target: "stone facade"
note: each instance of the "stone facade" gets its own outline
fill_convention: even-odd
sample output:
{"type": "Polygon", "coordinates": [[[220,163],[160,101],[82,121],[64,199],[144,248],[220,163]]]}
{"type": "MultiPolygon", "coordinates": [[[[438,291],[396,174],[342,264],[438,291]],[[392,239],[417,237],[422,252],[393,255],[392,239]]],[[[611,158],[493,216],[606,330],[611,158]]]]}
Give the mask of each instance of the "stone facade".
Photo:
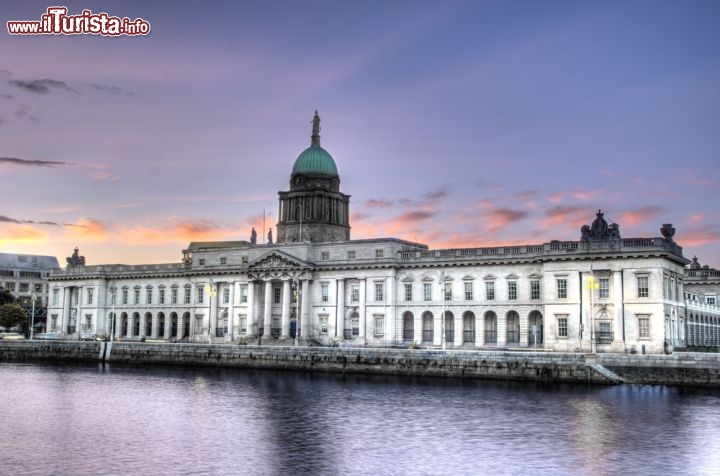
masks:
{"type": "Polygon", "coordinates": [[[689,263],[673,240],[674,228],[663,224],[660,237],[622,239],[619,224],[608,224],[599,210],[592,224],[583,226],[578,240],[516,246],[431,250],[426,245],[395,239],[349,240],[349,196],[341,193],[333,158],[319,146],[319,116],[315,116],[311,147],[297,157],[288,192],[281,192],[276,244],[257,244],[254,235],[251,241],[191,243],[178,264],[73,266],[50,275],[49,329],[77,337],[84,332],[134,339],[150,338],[198,342],[228,342],[243,339],[290,343],[293,338],[325,344],[349,343],[367,346],[411,345],[432,348],[530,348],[560,351],[661,353],[685,344],[684,266],[689,263]]]}

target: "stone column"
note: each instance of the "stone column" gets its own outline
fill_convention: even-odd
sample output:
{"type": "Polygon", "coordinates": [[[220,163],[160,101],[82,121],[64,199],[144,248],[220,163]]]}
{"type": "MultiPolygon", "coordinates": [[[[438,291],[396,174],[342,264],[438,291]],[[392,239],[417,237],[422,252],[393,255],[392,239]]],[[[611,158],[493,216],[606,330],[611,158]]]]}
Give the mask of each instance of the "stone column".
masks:
{"type": "Polygon", "coordinates": [[[530,341],[529,336],[529,321],[527,312],[522,310],[518,310],[519,320],[519,328],[520,332],[519,345],[521,347],[527,347],[530,341]]]}
{"type": "Polygon", "coordinates": [[[116,316],[115,329],[115,337],[118,338],[122,337],[123,318],[122,320],[122,318],[123,312],[121,312],[116,316]]]}
{"type": "Polygon", "coordinates": [[[344,279],[337,279],[336,310],[336,315],[335,336],[340,339],[344,339],[344,330],[345,308],[345,296],[344,279]]]}
{"type": "Polygon", "coordinates": [[[140,324],[139,335],[142,339],[142,337],[146,337],[146,313],[144,313],[140,315],[140,324]]]}
{"type": "Polygon", "coordinates": [[[613,271],[613,318],[613,330],[614,334],[613,339],[614,342],[623,342],[623,320],[624,310],[622,298],[622,271],[613,271]]]}
{"type": "Polygon", "coordinates": [[[165,327],[164,325],[164,339],[168,340],[170,338],[171,330],[171,318],[169,313],[164,316],[165,327]]]}
{"type": "MultiPolygon", "coordinates": [[[[444,317],[442,307],[440,307],[435,310],[433,317],[433,347],[441,348],[443,336],[442,335],[444,329],[443,322],[444,317]]],[[[442,287],[440,292],[443,292],[442,287]]]]}
{"type": "Polygon", "coordinates": [[[484,345],[484,319],[480,315],[475,314],[475,346],[480,347],[484,345]]]}
{"type": "Polygon", "coordinates": [[[254,285],[253,281],[248,281],[247,309],[247,335],[253,338],[256,334],[254,330],[255,326],[255,292],[254,285]]]}
{"type": "Polygon", "coordinates": [[[421,344],[422,340],[423,323],[422,318],[422,312],[414,312],[413,315],[413,341],[418,344],[421,344]]]}
{"type": "Polygon", "coordinates": [[[307,338],[311,337],[311,326],[309,313],[311,296],[310,298],[310,280],[303,280],[302,293],[301,312],[301,316],[300,325],[302,328],[301,337],[307,338]]]}
{"type": "Polygon", "coordinates": [[[206,294],[209,301],[209,309],[207,323],[207,330],[206,334],[209,342],[212,342],[215,335],[215,330],[217,327],[217,323],[219,319],[218,294],[219,288],[219,284],[211,283],[210,286],[210,292],[206,294]],[[213,298],[213,290],[215,295],[213,298]]]}
{"type": "Polygon", "coordinates": [[[158,337],[159,323],[159,313],[155,313],[155,314],[151,316],[151,333],[150,337],[154,339],[158,337]]]}
{"type": "Polygon", "coordinates": [[[291,294],[291,290],[290,279],[287,278],[283,280],[282,305],[281,330],[281,339],[288,339],[290,336],[290,316],[291,294]]]}
{"type": "Polygon", "coordinates": [[[271,329],[272,323],[271,318],[272,296],[272,283],[270,280],[266,280],[264,284],[264,313],[263,320],[264,336],[270,339],[271,335],[271,329]]]}
{"type": "Polygon", "coordinates": [[[497,346],[505,346],[507,342],[507,309],[503,309],[496,312],[497,326],[496,333],[497,331],[497,346]]]}
{"type": "Polygon", "coordinates": [[[360,282],[360,292],[359,315],[359,337],[363,343],[366,337],[366,308],[367,280],[363,278],[360,282]]]}
{"type": "Polygon", "coordinates": [[[182,339],[183,335],[184,327],[184,322],[183,315],[182,313],[178,313],[177,322],[177,327],[176,336],[175,336],[178,340],[178,341],[182,339]]]}
{"type": "Polygon", "coordinates": [[[383,331],[384,340],[390,339],[391,341],[402,340],[402,336],[396,336],[396,325],[395,306],[397,298],[396,295],[396,271],[391,269],[391,275],[386,278],[386,300],[384,324],[385,328],[383,331]]]}
{"type": "Polygon", "coordinates": [[[72,286],[68,286],[63,288],[63,309],[61,317],[60,328],[60,332],[64,334],[67,332],[67,327],[69,323],[71,308],[72,286]]]}
{"type": "Polygon", "coordinates": [[[128,314],[128,327],[127,336],[132,338],[134,327],[133,328],[134,323],[134,313],[130,314],[128,314]]]}
{"type": "Polygon", "coordinates": [[[462,314],[456,313],[454,316],[454,340],[453,344],[455,347],[459,347],[463,344],[464,332],[465,331],[464,326],[464,318],[462,314]]]}

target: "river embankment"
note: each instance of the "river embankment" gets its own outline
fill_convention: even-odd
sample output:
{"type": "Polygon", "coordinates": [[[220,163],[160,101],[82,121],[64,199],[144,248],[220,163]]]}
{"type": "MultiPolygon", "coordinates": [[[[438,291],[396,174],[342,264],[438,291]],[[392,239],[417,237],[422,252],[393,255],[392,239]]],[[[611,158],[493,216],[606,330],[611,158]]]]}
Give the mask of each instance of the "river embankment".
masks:
{"type": "Polygon", "coordinates": [[[262,346],[252,345],[122,342],[34,341],[0,341],[0,361],[67,361],[130,364],[192,365],[394,375],[427,376],[602,384],[617,384],[621,383],[689,386],[720,387],[720,354],[700,353],[675,353],[668,355],[564,353],[535,351],[442,350],[350,347],[262,346]]]}

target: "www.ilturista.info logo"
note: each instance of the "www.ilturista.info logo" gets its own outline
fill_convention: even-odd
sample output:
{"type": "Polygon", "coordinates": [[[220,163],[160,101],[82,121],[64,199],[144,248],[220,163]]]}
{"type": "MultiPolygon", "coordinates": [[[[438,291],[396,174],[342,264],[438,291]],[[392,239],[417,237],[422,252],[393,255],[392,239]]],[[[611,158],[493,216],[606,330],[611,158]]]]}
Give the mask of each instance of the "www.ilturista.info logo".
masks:
{"type": "Polygon", "coordinates": [[[48,7],[47,13],[42,15],[40,21],[7,21],[8,31],[11,35],[65,35],[88,34],[110,36],[118,36],[125,35],[132,36],[149,34],[151,28],[150,23],[140,18],[133,20],[111,16],[106,13],[93,14],[90,10],[83,10],[80,15],[67,15],[67,7],[48,7]]]}

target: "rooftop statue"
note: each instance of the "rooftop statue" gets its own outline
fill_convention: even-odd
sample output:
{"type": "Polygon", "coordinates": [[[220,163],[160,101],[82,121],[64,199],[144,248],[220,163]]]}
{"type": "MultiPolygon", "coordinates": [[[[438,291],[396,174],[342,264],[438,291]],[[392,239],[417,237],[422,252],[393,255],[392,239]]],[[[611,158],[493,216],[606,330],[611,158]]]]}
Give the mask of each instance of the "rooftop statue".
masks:
{"type": "Polygon", "coordinates": [[[79,256],[79,248],[75,247],[72,257],[67,257],[66,260],[69,267],[76,267],[85,266],[85,256],[79,256]]]}

